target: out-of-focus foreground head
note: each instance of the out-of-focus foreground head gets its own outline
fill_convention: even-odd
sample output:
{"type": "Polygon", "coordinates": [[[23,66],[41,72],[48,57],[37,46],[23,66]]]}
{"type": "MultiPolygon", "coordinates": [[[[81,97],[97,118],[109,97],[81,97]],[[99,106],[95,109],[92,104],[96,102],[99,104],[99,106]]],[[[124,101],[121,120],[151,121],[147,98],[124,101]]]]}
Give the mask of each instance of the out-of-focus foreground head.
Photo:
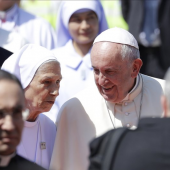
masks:
{"type": "Polygon", "coordinates": [[[20,0],[0,0],[0,11],[5,11],[11,8],[14,4],[18,4],[20,0]]]}
{"type": "Polygon", "coordinates": [[[9,155],[15,152],[16,148],[19,143],[21,139],[22,132],[23,126],[23,117],[22,115],[25,108],[24,97],[24,92],[22,88],[22,86],[18,79],[13,75],[5,71],[1,70],[0,71],[0,155],[9,155]]]}
{"type": "Polygon", "coordinates": [[[135,83],[135,79],[139,72],[142,65],[142,60],[140,59],[139,48],[136,39],[127,31],[123,29],[119,28],[112,28],[105,31],[98,35],[94,41],[91,53],[92,66],[94,70],[94,74],[95,82],[97,86],[100,93],[104,98],[106,100],[113,103],[122,101],[133,87],[135,83]]]}
{"type": "Polygon", "coordinates": [[[165,88],[164,92],[165,90],[164,96],[162,96],[161,101],[164,112],[164,117],[170,117],[170,67],[166,73],[165,78],[165,88]]]}

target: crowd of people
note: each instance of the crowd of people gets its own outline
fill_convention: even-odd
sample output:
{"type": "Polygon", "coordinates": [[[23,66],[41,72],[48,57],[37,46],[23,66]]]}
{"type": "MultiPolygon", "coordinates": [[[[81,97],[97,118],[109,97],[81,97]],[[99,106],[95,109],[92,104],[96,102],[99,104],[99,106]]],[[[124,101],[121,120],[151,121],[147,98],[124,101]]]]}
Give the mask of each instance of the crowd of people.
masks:
{"type": "Polygon", "coordinates": [[[140,1],[121,0],[122,14],[129,26],[129,31],[118,27],[108,28],[104,9],[100,0],[88,1],[62,1],[58,12],[56,33],[48,22],[23,10],[19,6],[19,0],[0,0],[0,56],[2,63],[0,74],[0,169],[9,170],[31,169],[68,170],[150,170],[168,170],[170,166],[169,134],[170,100],[170,71],[166,69],[170,66],[169,59],[165,60],[169,56],[164,46],[169,34],[166,35],[163,28],[164,20],[169,14],[164,12],[161,19],[161,26],[156,22],[158,14],[163,9],[168,10],[169,1],[156,0],[152,3],[147,0],[140,1]],[[138,11],[143,21],[132,19],[139,17],[134,14],[139,4],[146,12],[138,11]],[[168,75],[163,80],[166,70],[168,75]],[[150,72],[153,68],[157,72],[150,72]]]}

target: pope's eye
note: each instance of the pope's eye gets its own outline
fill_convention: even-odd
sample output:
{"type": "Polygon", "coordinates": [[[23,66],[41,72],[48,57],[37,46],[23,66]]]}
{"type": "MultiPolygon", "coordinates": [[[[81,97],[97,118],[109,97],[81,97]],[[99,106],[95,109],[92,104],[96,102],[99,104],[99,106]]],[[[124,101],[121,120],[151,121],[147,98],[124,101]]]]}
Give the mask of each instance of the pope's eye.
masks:
{"type": "Polygon", "coordinates": [[[45,83],[43,84],[49,84],[51,82],[47,80],[43,82],[45,83]]]}
{"type": "Polygon", "coordinates": [[[57,80],[56,83],[57,84],[59,84],[61,80],[57,80]]]}
{"type": "Polygon", "coordinates": [[[94,69],[95,74],[99,74],[99,70],[98,69],[94,69]]]}

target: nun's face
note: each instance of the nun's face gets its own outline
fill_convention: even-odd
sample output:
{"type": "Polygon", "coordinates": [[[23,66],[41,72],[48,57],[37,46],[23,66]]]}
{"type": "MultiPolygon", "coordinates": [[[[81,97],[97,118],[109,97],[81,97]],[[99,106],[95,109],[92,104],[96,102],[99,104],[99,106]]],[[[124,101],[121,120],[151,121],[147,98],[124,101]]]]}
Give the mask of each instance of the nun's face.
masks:
{"type": "Polygon", "coordinates": [[[33,117],[34,120],[40,113],[49,111],[54,103],[56,98],[59,94],[59,90],[61,78],[62,78],[60,69],[60,65],[58,62],[54,61],[43,64],[44,65],[40,66],[32,81],[31,82],[25,90],[25,95],[27,108],[30,110],[30,116],[28,117],[33,117]]]}
{"type": "Polygon", "coordinates": [[[99,31],[99,24],[97,16],[95,12],[91,11],[86,11],[88,12],[78,13],[74,13],[70,18],[68,26],[69,32],[73,40],[74,41],[79,44],[83,44],[85,45],[93,42],[93,41],[96,37],[99,31]]]}

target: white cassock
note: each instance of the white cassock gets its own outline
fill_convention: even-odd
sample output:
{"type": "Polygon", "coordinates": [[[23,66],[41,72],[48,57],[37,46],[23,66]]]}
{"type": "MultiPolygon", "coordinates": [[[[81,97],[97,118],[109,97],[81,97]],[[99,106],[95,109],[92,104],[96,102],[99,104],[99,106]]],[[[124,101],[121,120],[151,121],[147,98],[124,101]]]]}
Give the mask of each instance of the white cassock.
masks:
{"type": "Polygon", "coordinates": [[[148,117],[160,117],[163,112],[160,101],[160,98],[163,93],[162,87],[165,81],[159,79],[156,80],[150,77],[143,75],[139,74],[136,80],[136,85],[132,90],[125,98],[121,103],[117,103],[113,104],[106,102],[103,97],[99,93],[97,87],[94,85],[86,89],[65,103],[60,110],[59,115],[59,120],[57,124],[57,136],[54,147],[54,150],[51,162],[50,168],[54,170],[87,170],[88,166],[88,161],[89,151],[88,147],[89,143],[92,139],[101,135],[107,131],[111,129],[126,126],[130,128],[136,128],[139,118],[148,117]]]}
{"type": "Polygon", "coordinates": [[[54,105],[50,111],[50,115],[49,113],[44,113],[55,122],[57,118],[56,110],[56,106],[58,106],[58,109],[68,100],[76,94],[92,83],[94,78],[93,74],[93,70],[91,64],[90,56],[90,52],[83,57],[80,56],[75,50],[72,43],[72,39],[71,41],[70,39],[66,45],[62,47],[52,51],[55,55],[57,59],[60,63],[61,68],[62,80],[60,84],[60,88],[59,95],[56,100],[54,105]]]}
{"type": "Polygon", "coordinates": [[[54,143],[56,134],[56,127],[55,125],[49,118],[42,114],[40,114],[36,120],[35,122],[31,122],[25,121],[22,137],[22,139],[18,147],[17,148],[17,153],[22,156],[31,161],[36,163],[41,166],[47,169],[49,168],[50,163],[53,150],[54,143]]]}
{"type": "Polygon", "coordinates": [[[3,29],[0,28],[0,47],[4,47],[3,48],[8,50],[14,53],[15,52],[22,48],[24,45],[28,43],[21,35],[14,31],[10,32],[12,31],[7,31],[3,29]]]}
{"type": "Polygon", "coordinates": [[[48,48],[46,49],[51,49],[55,48],[56,44],[56,36],[54,31],[50,24],[44,20],[29,13],[23,10],[16,5],[13,6],[13,7],[5,12],[0,11],[0,28],[4,29],[8,31],[15,31],[17,32],[30,43],[37,44],[41,46],[48,48]]]}

